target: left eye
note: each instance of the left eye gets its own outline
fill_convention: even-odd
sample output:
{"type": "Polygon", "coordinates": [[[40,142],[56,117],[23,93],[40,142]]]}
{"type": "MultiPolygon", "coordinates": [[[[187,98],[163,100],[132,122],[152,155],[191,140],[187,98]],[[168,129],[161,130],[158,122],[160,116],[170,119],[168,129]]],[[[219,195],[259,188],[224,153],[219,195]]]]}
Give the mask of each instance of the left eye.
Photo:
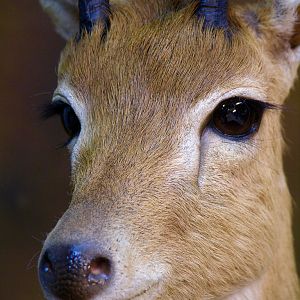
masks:
{"type": "Polygon", "coordinates": [[[79,120],[74,111],[70,105],[65,104],[63,108],[61,110],[60,115],[63,126],[65,130],[70,137],[71,139],[80,134],[80,124],[79,120]]]}
{"type": "Polygon", "coordinates": [[[79,119],[70,105],[62,101],[58,100],[53,102],[49,105],[47,105],[42,114],[44,118],[48,118],[55,115],[59,115],[61,119],[62,123],[63,126],[67,134],[69,135],[70,141],[75,137],[79,135],[81,129],[81,125],[79,119]]]}
{"type": "Polygon", "coordinates": [[[239,138],[246,137],[257,131],[258,131],[261,121],[262,117],[265,107],[264,103],[259,101],[240,98],[236,97],[224,101],[217,106],[213,113],[210,125],[211,129],[212,128],[225,137],[230,138],[239,138]]]}

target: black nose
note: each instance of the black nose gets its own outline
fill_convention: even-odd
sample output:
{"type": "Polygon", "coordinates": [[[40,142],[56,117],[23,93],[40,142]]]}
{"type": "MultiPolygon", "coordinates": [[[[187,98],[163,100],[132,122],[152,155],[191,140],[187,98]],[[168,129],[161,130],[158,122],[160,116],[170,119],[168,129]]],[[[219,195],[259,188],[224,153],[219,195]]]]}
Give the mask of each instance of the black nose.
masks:
{"type": "Polygon", "coordinates": [[[39,275],[41,284],[47,295],[55,296],[60,299],[73,300],[87,300],[99,294],[108,284],[111,277],[112,269],[111,261],[104,256],[95,254],[96,250],[91,247],[79,245],[80,246],[60,246],[62,245],[52,247],[46,250],[40,259],[39,268],[39,275]]]}

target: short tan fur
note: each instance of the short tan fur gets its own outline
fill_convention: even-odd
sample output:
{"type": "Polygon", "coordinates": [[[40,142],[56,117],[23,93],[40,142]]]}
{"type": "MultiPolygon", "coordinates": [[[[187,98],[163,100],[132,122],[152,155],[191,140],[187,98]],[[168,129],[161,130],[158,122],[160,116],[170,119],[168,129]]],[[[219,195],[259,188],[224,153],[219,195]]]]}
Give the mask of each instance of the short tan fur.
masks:
{"type": "MultiPolygon", "coordinates": [[[[114,278],[111,284],[97,299],[231,299],[292,300],[300,299],[298,278],[296,274],[291,227],[292,203],[283,171],[282,158],[284,148],[279,109],[265,111],[259,131],[248,140],[241,142],[223,139],[206,126],[212,111],[222,100],[235,96],[243,96],[281,106],[293,85],[300,57],[298,32],[295,31],[297,3],[283,4],[278,1],[230,2],[229,20],[232,32],[230,36],[217,29],[202,29],[203,21],[194,16],[196,1],[143,0],[114,1],[111,10],[111,26],[106,37],[102,38],[103,24],[99,23],[90,35],[86,35],[78,42],[71,38],[62,54],[59,69],[57,95],[62,95],[72,106],[83,124],[80,136],[71,144],[73,197],[69,208],[45,242],[45,248],[57,243],[92,242],[116,261],[114,278]]],[[[51,2],[46,0],[49,12],[56,15],[51,2]]],[[[75,33],[64,30],[66,38],[75,33]]],[[[65,1],[74,10],[74,1],[65,1]]],[[[76,24],[66,9],[65,14],[76,24]]]]}

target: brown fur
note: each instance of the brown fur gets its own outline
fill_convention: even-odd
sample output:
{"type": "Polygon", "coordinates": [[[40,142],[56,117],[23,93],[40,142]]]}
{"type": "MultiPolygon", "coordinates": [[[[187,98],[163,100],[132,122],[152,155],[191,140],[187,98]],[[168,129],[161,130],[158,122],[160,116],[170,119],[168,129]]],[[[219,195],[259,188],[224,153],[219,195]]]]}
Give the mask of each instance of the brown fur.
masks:
{"type": "Polygon", "coordinates": [[[234,29],[230,40],[220,31],[202,30],[202,22],[193,17],[194,3],[183,8],[179,1],[139,1],[113,5],[111,27],[105,42],[101,40],[102,24],[78,43],[70,41],[63,53],[59,69],[59,83],[67,82],[81,106],[85,108],[86,121],[80,139],[79,150],[73,163],[72,180],[74,188],[73,199],[70,207],[46,241],[45,247],[60,242],[94,242],[116,262],[116,281],[102,299],[123,299],[121,295],[134,296],[136,291],[131,289],[139,279],[137,274],[162,274],[155,283],[156,297],[151,291],[135,299],[222,299],[259,280],[259,299],[270,300],[300,299],[298,281],[295,269],[291,230],[291,202],[282,167],[283,142],[281,137],[280,110],[266,111],[259,132],[246,142],[236,142],[222,139],[204,127],[214,106],[196,110],[217,90],[221,95],[242,87],[262,95],[260,100],[281,105],[289,92],[296,74],[297,64],[294,53],[289,44],[293,33],[294,13],[287,14],[282,25],[273,22],[273,8],[260,8],[254,4],[250,6],[231,5],[230,16],[234,29]],[[249,23],[248,13],[258,16],[249,23]],[[197,141],[187,147],[187,140],[197,141]]]}

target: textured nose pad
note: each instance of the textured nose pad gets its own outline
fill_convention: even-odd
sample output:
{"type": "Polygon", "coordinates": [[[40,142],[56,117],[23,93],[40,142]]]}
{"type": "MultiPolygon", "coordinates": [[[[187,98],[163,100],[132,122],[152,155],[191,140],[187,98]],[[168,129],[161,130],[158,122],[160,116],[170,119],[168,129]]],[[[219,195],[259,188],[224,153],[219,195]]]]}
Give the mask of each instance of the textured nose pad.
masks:
{"type": "Polygon", "coordinates": [[[39,267],[39,273],[40,281],[47,295],[51,295],[63,300],[86,300],[100,294],[103,289],[108,285],[111,278],[112,268],[111,261],[107,258],[101,255],[95,255],[96,251],[93,249],[82,246],[55,246],[46,250],[40,260],[39,267]]]}

